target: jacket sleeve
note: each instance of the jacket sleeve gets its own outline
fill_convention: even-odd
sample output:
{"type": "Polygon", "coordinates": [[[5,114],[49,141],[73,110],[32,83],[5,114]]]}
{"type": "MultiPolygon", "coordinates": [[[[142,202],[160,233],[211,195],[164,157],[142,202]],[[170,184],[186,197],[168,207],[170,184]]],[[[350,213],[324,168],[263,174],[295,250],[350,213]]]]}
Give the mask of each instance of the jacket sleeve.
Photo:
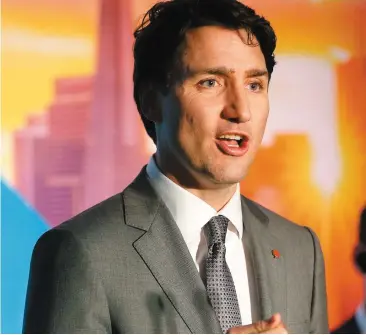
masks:
{"type": "Polygon", "coordinates": [[[86,248],[73,235],[70,231],[57,228],[45,233],[38,241],[34,249],[32,257],[28,287],[25,310],[23,328],[23,333],[111,333],[110,317],[106,297],[100,276],[93,268],[93,263],[86,248]]]}
{"type": "Polygon", "coordinates": [[[311,309],[310,329],[310,333],[318,334],[322,334],[329,333],[327,306],[326,284],[325,279],[325,270],[323,254],[321,248],[318,237],[316,235],[310,228],[307,228],[312,236],[313,243],[314,247],[314,266],[313,287],[311,309]]]}

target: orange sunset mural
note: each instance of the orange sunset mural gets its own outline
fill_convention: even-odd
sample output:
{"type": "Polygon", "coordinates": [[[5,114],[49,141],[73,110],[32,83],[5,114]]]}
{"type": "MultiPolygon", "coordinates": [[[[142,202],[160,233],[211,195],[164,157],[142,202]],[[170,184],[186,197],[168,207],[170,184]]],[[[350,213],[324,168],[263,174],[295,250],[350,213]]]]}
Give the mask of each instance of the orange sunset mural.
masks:
{"type": "MultiPolygon", "coordinates": [[[[2,6],[2,175],[3,183],[39,214],[48,227],[54,226],[126,186],[153,152],[154,147],[142,128],[132,97],[132,32],[142,14],[156,1],[148,0],[32,0],[4,0],[2,6]]],[[[247,178],[240,184],[242,193],[295,222],[313,228],[319,237],[325,257],[330,328],[334,328],[351,315],[363,298],[362,277],[354,267],[352,255],[358,236],[358,221],[361,208],[366,205],[366,27],[366,0],[245,0],[247,4],[263,15],[272,23],[278,37],[277,62],[270,87],[271,111],[263,144],[247,178]]],[[[14,318],[6,332],[19,332],[22,316],[8,316],[14,318]]],[[[19,297],[19,305],[12,310],[19,314],[25,298],[19,297]]],[[[1,220],[4,227],[11,223],[1,220]]],[[[2,282],[7,274],[2,272],[2,282]]]]}

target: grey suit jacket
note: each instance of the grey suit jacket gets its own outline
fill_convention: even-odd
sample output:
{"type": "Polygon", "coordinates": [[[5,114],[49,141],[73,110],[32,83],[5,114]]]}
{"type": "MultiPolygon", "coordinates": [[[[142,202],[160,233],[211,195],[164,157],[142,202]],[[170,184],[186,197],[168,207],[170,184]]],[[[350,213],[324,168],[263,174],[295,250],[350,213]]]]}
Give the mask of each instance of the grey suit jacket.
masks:
{"type": "MultiPolygon", "coordinates": [[[[150,185],[144,168],[135,181],[120,194],[115,195],[44,234],[37,243],[33,252],[25,311],[23,332],[29,333],[220,333],[220,326],[207,297],[205,288],[178,227],[165,206],[150,185]]],[[[248,238],[261,318],[266,319],[276,312],[280,313],[289,331],[297,333],[328,333],[328,328],[323,258],[318,239],[311,230],[294,224],[242,196],[243,225],[248,238]],[[272,254],[275,248],[282,255],[275,259],[272,254]]]]}

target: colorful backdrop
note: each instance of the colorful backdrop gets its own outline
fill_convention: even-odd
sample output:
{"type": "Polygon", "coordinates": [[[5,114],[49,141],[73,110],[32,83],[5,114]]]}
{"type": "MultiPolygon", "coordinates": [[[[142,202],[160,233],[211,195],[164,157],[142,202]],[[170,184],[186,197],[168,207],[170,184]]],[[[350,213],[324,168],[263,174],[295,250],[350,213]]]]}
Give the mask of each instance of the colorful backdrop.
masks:
{"type": "MultiPolygon", "coordinates": [[[[2,0],[2,182],[1,187],[2,219],[1,249],[2,271],[2,333],[21,332],[21,328],[31,252],[37,238],[45,231],[95,203],[120,190],[129,183],[154,151],[154,146],[144,133],[132,97],[132,31],[144,11],[156,1],[149,0],[34,0],[2,0]]],[[[358,218],[361,207],[366,204],[366,24],[366,0],[249,0],[245,2],[271,21],[278,35],[277,64],[270,89],[271,112],[263,145],[249,175],[241,185],[242,193],[298,223],[312,227],[320,238],[325,255],[330,325],[334,327],[351,315],[363,296],[361,277],[352,264],[352,251],[357,240],[358,218]]]]}

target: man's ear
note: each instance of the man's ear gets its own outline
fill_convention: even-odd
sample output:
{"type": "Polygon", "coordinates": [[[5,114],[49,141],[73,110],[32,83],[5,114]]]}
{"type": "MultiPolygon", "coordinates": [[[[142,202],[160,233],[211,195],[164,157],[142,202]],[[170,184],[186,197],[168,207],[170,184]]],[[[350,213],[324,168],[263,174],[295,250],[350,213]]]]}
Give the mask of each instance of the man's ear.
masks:
{"type": "Polygon", "coordinates": [[[358,269],[362,274],[366,274],[366,245],[362,244],[364,243],[360,243],[355,247],[353,255],[355,264],[358,269]]]}
{"type": "Polygon", "coordinates": [[[161,106],[159,98],[159,93],[155,90],[154,90],[149,86],[150,87],[145,87],[140,94],[140,104],[143,115],[149,120],[156,123],[161,122],[162,118],[162,113],[161,106]]]}

